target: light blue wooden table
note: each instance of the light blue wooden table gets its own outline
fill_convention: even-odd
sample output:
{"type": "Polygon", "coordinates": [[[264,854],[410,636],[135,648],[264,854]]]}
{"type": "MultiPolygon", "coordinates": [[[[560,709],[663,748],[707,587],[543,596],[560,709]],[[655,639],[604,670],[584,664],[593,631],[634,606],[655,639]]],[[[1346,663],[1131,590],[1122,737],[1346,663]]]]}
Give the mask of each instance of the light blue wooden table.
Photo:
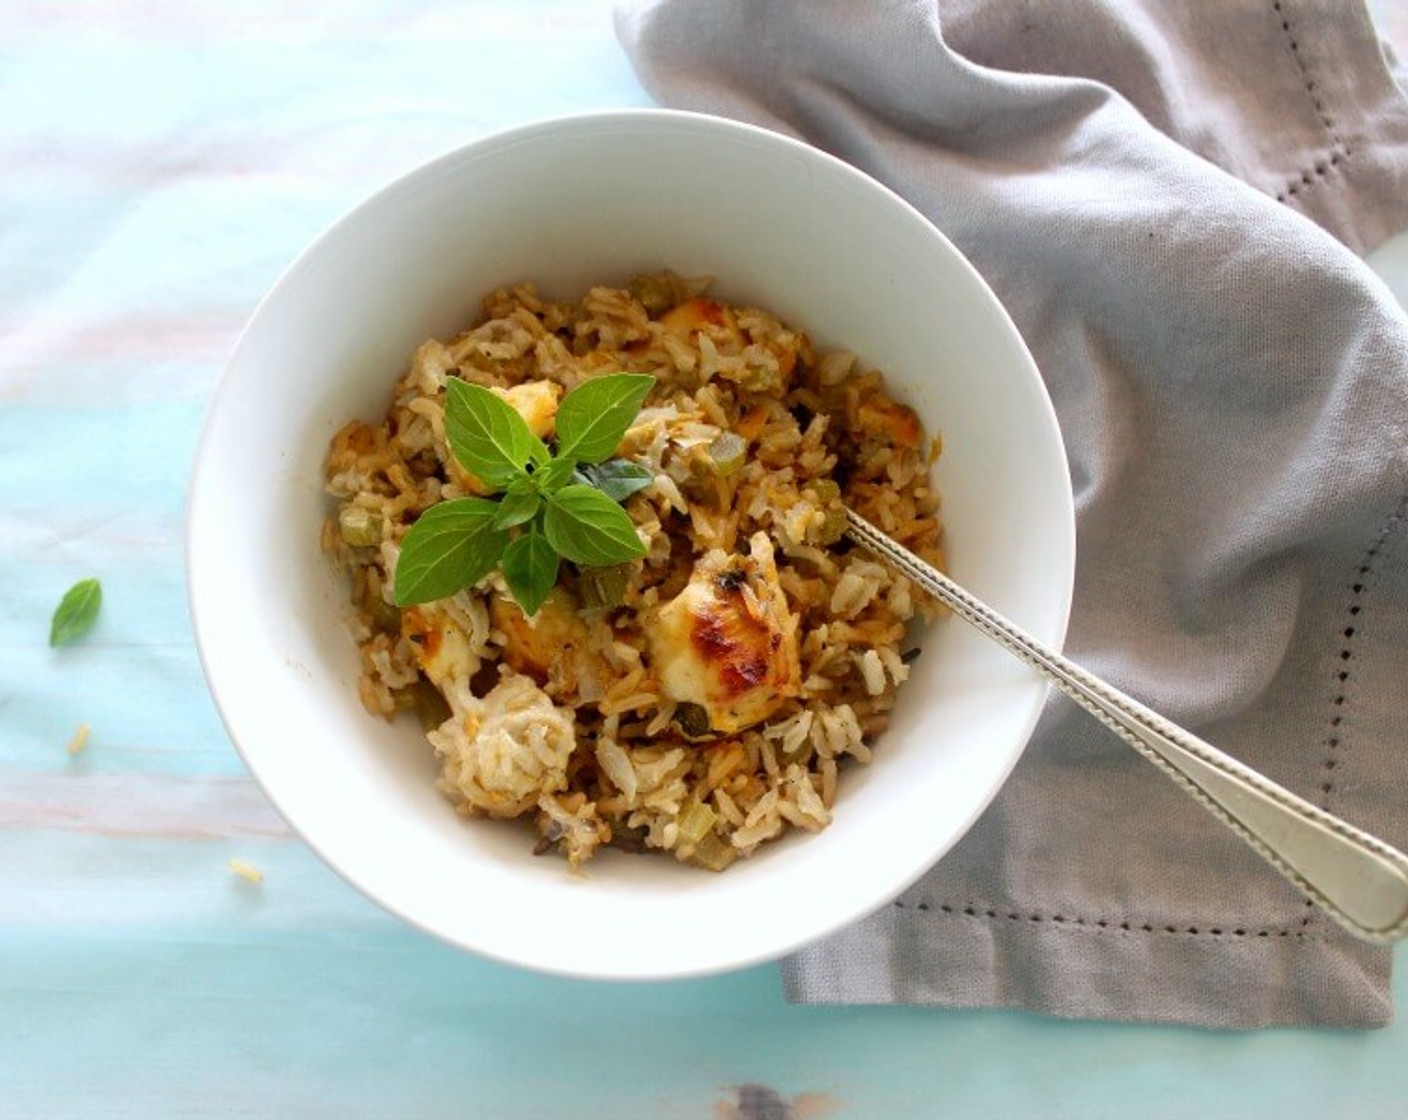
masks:
{"type": "MultiPolygon", "coordinates": [[[[1279,1031],[1244,1034],[1054,1021],[1017,1013],[789,1007],[771,966],[704,981],[650,986],[595,985],[527,975],[459,953],[402,926],[348,888],[289,834],[246,775],[214,714],[199,673],[183,597],[183,494],[203,411],[242,321],[295,252],[357,198],[425,158],[499,127],[566,111],[648,104],[613,38],[605,3],[361,2],[296,8],[278,1],[59,3],[7,0],[0,4],[0,816],[0,1116],[113,1116],[717,1118],[1012,1116],[1408,1116],[1408,1022],[1374,1033],[1279,1031]],[[88,574],[102,577],[107,602],[90,640],[59,652],[46,648],[49,613],[66,587],[88,574]],[[267,877],[257,886],[229,873],[232,856],[257,864],[267,877]],[[87,748],[73,757],[64,749],[80,722],[93,728],[87,748]]],[[[1400,8],[1377,5],[1391,33],[1407,23],[1400,8]]],[[[1398,970],[1396,1006],[1408,1009],[1408,973],[1398,970]]]]}

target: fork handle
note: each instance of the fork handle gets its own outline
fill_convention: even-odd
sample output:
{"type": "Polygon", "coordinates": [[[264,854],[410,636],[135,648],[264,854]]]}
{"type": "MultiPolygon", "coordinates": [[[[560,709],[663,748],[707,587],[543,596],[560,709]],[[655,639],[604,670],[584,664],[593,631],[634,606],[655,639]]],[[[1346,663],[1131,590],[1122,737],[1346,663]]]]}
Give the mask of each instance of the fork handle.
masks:
{"type": "Polygon", "coordinates": [[[898,544],[859,515],[847,509],[848,532],[853,540],[878,554],[969,623],[1035,669],[1163,771],[1347,930],[1366,941],[1385,944],[1408,935],[1408,856],[1289,791],[1158,714],[1042,644],[932,566],[898,544]]]}

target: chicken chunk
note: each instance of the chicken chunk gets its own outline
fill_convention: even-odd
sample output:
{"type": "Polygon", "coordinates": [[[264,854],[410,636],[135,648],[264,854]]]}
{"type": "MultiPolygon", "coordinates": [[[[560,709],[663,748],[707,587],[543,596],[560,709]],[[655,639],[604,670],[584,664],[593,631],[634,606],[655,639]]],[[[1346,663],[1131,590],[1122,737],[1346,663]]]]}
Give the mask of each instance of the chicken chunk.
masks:
{"type": "Polygon", "coordinates": [[[505,818],[517,816],[535,807],[543,796],[565,788],[567,763],[577,744],[571,710],[557,707],[529,678],[508,672],[482,700],[471,699],[428,736],[442,763],[440,786],[468,814],[505,818]]]}
{"type": "Polygon", "coordinates": [[[485,652],[484,640],[487,623],[481,606],[467,612],[454,599],[421,604],[404,609],[401,616],[401,634],[415,647],[418,666],[432,683],[443,690],[452,688],[458,682],[466,682],[478,672],[485,652]]]}
{"type": "Polygon", "coordinates": [[[706,331],[717,339],[725,338],[733,343],[736,349],[741,349],[745,341],[731,310],[721,303],[702,297],[696,297],[687,300],[660,316],[659,322],[667,330],[685,342],[690,342],[693,335],[699,331],[706,331]]]}
{"type": "Polygon", "coordinates": [[[673,701],[697,705],[707,713],[711,733],[731,734],[764,720],[801,688],[796,617],[790,610],[778,578],[771,542],[763,532],[752,537],[749,556],[730,556],[715,549],[697,563],[686,587],[659,611],[657,623],[652,629],[652,661],[664,694],[673,701]]]}
{"type": "Polygon", "coordinates": [[[527,617],[516,602],[495,596],[489,609],[493,625],[504,636],[503,659],[513,669],[532,678],[558,699],[592,701],[601,697],[609,677],[609,670],[601,656],[589,648],[589,633],[576,601],[564,588],[554,588],[532,618],[527,617]]]}
{"type": "Polygon", "coordinates": [[[506,401],[524,420],[534,435],[544,439],[553,434],[562,388],[556,383],[544,380],[525,382],[506,389],[494,388],[494,392],[506,401]]]}
{"type": "Polygon", "coordinates": [[[917,447],[922,439],[922,429],[914,411],[907,406],[895,402],[878,393],[874,393],[860,401],[856,410],[855,426],[868,436],[876,438],[890,445],[901,447],[917,447]]]}

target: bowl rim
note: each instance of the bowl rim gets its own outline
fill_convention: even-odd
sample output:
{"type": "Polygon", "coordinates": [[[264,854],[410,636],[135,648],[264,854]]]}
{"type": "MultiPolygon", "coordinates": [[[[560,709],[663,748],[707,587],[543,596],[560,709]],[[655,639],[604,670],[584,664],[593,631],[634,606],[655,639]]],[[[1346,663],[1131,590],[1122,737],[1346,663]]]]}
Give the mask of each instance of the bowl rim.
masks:
{"type": "MultiPolygon", "coordinates": [[[[230,373],[269,308],[322,248],[366,210],[383,204],[423,179],[449,171],[472,154],[477,156],[583,128],[624,127],[663,123],[735,137],[784,150],[822,166],[870,194],[878,192],[918,222],[957,268],[985,295],[1002,326],[1023,357],[1037,389],[1043,421],[1061,454],[1060,538],[1049,558],[1064,571],[1052,633],[1046,643],[1059,651],[1065,642],[1074,595],[1076,543],[1074,499],[1065,447],[1055,410],[1033,357],[1010,314],[973,264],[927,216],[888,186],[846,161],[785,133],[710,113],[660,108],[625,108],[550,115],[490,132],[447,149],[395,175],[359,197],[336,216],[290,260],[254,306],[229,351],[204,413],[185,494],[185,568],[186,600],[202,675],[227,737],[247,770],[293,834],[344,882],[385,911],[435,939],[490,960],[547,975],[599,981],[664,981],[716,975],[777,960],[863,918],[864,913],[817,926],[806,934],[760,943],[756,950],[670,969],[608,968],[587,971],[484,946],[428,922],[363,883],[336,854],[303,830],[235,730],[236,721],[212,668],[202,607],[203,585],[196,561],[195,514],[211,458],[214,428],[232,384],[230,373]]],[[[1049,687],[1042,684],[1004,766],[984,796],[975,800],[950,846],[919,868],[889,899],[915,884],[968,831],[1000,792],[1028,745],[1049,696],[1049,687]]]]}

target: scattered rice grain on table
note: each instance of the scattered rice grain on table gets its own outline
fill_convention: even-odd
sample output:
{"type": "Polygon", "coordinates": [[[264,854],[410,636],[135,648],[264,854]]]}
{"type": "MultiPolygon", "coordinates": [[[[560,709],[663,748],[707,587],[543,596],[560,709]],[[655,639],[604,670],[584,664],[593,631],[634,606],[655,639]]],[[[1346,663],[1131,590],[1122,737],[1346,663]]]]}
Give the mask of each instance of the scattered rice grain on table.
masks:
{"type": "Polygon", "coordinates": [[[637,277],[627,288],[593,287],[576,303],[552,303],[528,283],[491,292],[477,324],[453,340],[427,340],[413,355],[383,419],[350,422],[334,436],[326,463],[327,489],[337,503],[323,527],[322,544],[349,576],[361,660],[360,699],[375,716],[415,711],[440,762],[439,788],[466,817],[521,818],[535,830],[537,851],[557,850],[575,866],[602,846],[667,851],[683,861],[718,871],[789,830],[819,831],[844,807],[845,768],[869,760],[909,669],[901,649],[909,619],[934,605],[906,580],[844,540],[844,502],[935,564],[941,564],[939,501],[927,478],[939,446],[926,438],[913,411],[888,397],[881,376],[844,351],[817,354],[806,334],[762,310],[710,299],[707,282],[665,274],[637,277]],[[624,504],[646,548],[645,558],[619,567],[619,605],[599,606],[592,581],[564,561],[559,585],[531,620],[513,603],[498,571],[448,599],[398,610],[391,595],[400,540],[419,514],[438,501],[478,492],[445,443],[446,380],[454,376],[504,393],[537,432],[550,440],[557,400],[587,378],[616,371],[653,373],[658,382],[617,452],[651,470],[655,481],[624,504]],[[700,617],[712,610],[752,659],[744,668],[699,639],[700,617]]]}
{"type": "Polygon", "coordinates": [[[82,722],[78,726],[66,747],[67,753],[71,756],[75,756],[81,753],[86,749],[91,733],[91,726],[86,722],[82,722]]]}
{"type": "Polygon", "coordinates": [[[231,872],[242,879],[253,884],[261,884],[264,879],[264,874],[260,869],[246,861],[238,858],[230,858],[227,865],[231,872]]]}

